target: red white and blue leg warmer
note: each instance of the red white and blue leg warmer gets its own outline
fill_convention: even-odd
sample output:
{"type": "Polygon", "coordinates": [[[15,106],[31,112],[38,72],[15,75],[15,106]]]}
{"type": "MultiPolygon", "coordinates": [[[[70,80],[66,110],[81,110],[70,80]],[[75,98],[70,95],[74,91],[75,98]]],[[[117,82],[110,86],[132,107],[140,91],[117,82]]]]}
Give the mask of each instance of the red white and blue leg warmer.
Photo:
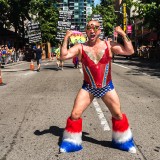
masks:
{"type": "Polygon", "coordinates": [[[112,129],[113,129],[112,136],[112,145],[113,147],[121,150],[130,152],[131,153],[136,153],[136,149],[134,143],[132,133],[129,126],[128,120],[125,114],[123,114],[123,116],[122,120],[116,120],[116,119],[112,117],[112,126],[113,124],[112,129]]]}
{"type": "Polygon", "coordinates": [[[68,118],[67,121],[66,127],[64,131],[63,136],[62,142],[60,146],[60,152],[73,152],[81,150],[82,148],[82,120],[81,118],[77,120],[73,120],[70,118],[68,118]]]}

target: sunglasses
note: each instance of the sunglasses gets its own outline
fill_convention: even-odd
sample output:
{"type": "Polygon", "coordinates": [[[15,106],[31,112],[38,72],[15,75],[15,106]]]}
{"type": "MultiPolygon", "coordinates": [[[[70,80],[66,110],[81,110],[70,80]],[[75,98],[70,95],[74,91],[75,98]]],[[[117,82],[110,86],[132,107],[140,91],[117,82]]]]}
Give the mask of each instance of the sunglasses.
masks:
{"type": "Polygon", "coordinates": [[[98,26],[91,24],[92,25],[87,25],[86,29],[89,30],[93,29],[94,31],[98,31],[100,28],[100,26],[98,26]]]}

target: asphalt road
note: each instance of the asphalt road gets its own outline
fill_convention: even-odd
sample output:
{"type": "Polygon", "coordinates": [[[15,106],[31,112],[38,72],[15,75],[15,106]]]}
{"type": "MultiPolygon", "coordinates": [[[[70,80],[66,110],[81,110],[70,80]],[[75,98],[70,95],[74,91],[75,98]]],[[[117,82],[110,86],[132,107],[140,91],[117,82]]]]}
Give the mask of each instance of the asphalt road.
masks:
{"type": "Polygon", "coordinates": [[[94,99],[93,103],[88,108],[83,115],[83,150],[75,153],[59,154],[59,145],[66,122],[67,117],[69,116],[72,108],[75,97],[82,84],[83,76],[81,69],[74,69],[71,61],[66,61],[65,64],[64,71],[58,70],[57,72],[55,61],[43,61],[41,72],[29,71],[29,62],[24,62],[14,65],[9,65],[2,69],[2,78],[4,85],[0,87],[0,160],[160,160],[160,78],[159,69],[152,65],[132,60],[132,61],[117,57],[112,65],[112,75],[114,84],[120,98],[122,110],[127,114],[134,137],[135,142],[137,149],[137,154],[132,154],[115,149],[111,147],[111,115],[106,107],[100,99],[94,99]]]}

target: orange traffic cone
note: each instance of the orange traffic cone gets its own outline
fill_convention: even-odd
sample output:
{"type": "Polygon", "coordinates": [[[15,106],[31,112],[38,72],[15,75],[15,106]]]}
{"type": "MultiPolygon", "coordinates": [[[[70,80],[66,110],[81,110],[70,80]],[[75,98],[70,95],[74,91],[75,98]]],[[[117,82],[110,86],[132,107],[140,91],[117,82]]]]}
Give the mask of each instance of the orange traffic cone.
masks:
{"type": "Polygon", "coordinates": [[[1,69],[0,72],[0,86],[6,85],[5,82],[4,84],[2,80],[1,69]]]}
{"type": "Polygon", "coordinates": [[[31,61],[30,66],[30,70],[34,71],[34,64],[32,60],[31,61]]]}
{"type": "Polygon", "coordinates": [[[3,84],[2,80],[1,71],[0,69],[0,85],[3,84]]]}

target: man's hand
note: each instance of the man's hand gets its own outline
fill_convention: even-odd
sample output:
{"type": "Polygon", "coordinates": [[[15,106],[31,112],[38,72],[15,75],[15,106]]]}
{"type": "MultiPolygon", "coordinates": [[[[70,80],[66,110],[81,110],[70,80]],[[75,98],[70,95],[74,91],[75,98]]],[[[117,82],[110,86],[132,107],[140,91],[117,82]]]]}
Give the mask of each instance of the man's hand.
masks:
{"type": "Polygon", "coordinates": [[[72,34],[73,34],[71,30],[67,30],[66,33],[65,37],[69,38],[69,36],[70,38],[72,34]]]}
{"type": "Polygon", "coordinates": [[[120,26],[118,26],[115,28],[115,32],[116,32],[121,35],[124,41],[126,42],[130,42],[131,41],[128,36],[122,29],[120,26]]]}
{"type": "Polygon", "coordinates": [[[126,36],[126,34],[122,29],[120,26],[118,26],[115,28],[115,32],[116,32],[122,36],[122,37],[126,36]]]}

